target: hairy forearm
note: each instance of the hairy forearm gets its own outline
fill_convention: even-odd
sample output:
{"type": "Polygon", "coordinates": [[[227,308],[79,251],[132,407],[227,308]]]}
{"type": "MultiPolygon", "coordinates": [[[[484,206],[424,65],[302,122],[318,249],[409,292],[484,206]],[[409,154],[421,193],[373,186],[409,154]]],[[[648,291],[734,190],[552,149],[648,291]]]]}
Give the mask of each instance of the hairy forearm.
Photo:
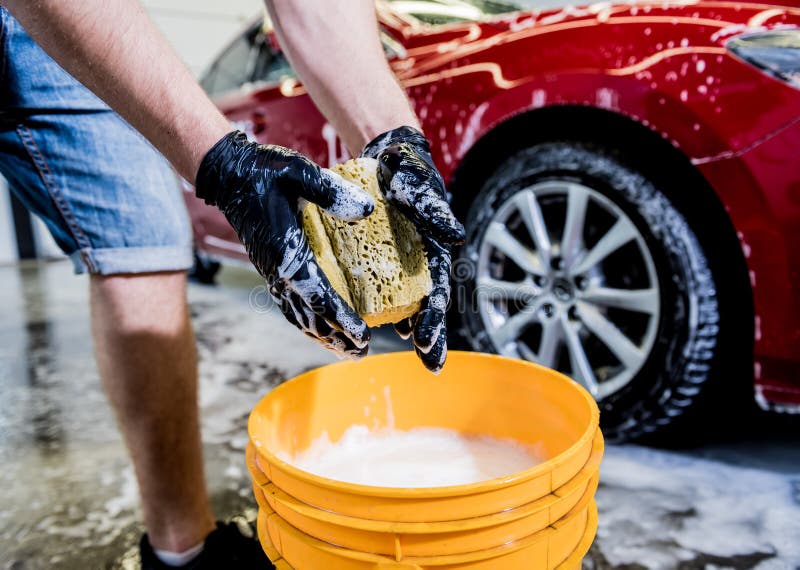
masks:
{"type": "Polygon", "coordinates": [[[282,47],[315,103],[334,127],[351,153],[357,154],[363,146],[378,134],[402,125],[418,127],[418,121],[410,107],[405,93],[398,84],[387,63],[380,42],[373,0],[265,0],[282,47]]]}
{"type": "Polygon", "coordinates": [[[148,139],[175,167],[187,180],[194,181],[200,162],[207,151],[231,129],[228,123],[211,102],[151,21],[139,3],[134,0],[83,0],[79,2],[58,0],[1,0],[30,34],[59,64],[107,103],[148,139]]]}

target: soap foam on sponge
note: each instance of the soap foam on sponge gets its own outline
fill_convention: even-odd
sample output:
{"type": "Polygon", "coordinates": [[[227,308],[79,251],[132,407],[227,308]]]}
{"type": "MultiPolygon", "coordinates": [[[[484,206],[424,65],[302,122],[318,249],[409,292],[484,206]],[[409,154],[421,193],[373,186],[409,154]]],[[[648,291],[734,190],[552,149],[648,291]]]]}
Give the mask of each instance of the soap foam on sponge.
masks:
{"type": "Polygon", "coordinates": [[[404,488],[436,487],[474,483],[506,476],[535,466],[543,461],[541,453],[513,439],[499,439],[487,436],[466,436],[456,431],[442,428],[420,427],[405,431],[388,428],[373,431],[364,425],[353,425],[347,429],[339,441],[332,443],[326,434],[314,441],[310,447],[293,457],[282,455],[281,459],[307,472],[344,482],[374,486],[404,488]]]}

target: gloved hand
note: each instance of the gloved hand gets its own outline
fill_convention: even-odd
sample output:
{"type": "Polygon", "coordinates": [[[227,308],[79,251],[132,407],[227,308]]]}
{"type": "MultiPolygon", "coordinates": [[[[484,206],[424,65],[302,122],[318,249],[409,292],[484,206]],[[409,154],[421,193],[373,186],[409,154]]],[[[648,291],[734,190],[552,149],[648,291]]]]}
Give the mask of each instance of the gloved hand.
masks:
{"type": "Polygon", "coordinates": [[[454,216],[447,201],[444,181],[432,161],[429,142],[419,130],[404,126],[381,134],[365,146],[361,156],[375,158],[379,161],[378,174],[379,185],[388,200],[412,221],[423,240],[426,249],[433,286],[417,314],[395,325],[397,331],[404,339],[412,335],[416,352],[428,369],[436,373],[440,371],[446,359],[446,313],[450,292],[451,246],[463,243],[465,236],[464,227],[454,216]]]}
{"type": "Polygon", "coordinates": [[[320,167],[302,155],[284,147],[251,143],[244,133],[236,131],[225,136],[205,156],[196,175],[196,194],[208,204],[216,205],[225,215],[239,237],[256,269],[267,281],[270,292],[277,302],[286,318],[306,334],[327,348],[357,358],[367,354],[370,332],[365,322],[335,291],[317,263],[305,237],[302,224],[302,210],[305,199],[312,202],[334,215],[347,220],[356,220],[368,216],[374,210],[374,202],[368,194],[331,171],[320,167]]]}

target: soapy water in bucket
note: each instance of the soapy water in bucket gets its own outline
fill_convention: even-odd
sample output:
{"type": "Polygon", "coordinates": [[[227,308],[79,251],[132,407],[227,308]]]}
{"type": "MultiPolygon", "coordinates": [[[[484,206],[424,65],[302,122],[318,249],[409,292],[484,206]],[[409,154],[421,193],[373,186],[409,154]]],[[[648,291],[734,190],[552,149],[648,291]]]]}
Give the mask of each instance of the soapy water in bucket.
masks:
{"type": "Polygon", "coordinates": [[[331,442],[326,432],[312,443],[310,447],[294,456],[280,453],[279,458],[298,468],[313,474],[343,482],[374,486],[404,488],[436,487],[474,483],[507,476],[535,466],[543,461],[543,454],[532,446],[510,439],[499,439],[487,436],[469,436],[450,429],[427,427],[415,428],[405,431],[389,428],[371,430],[365,425],[351,425],[337,442],[331,442]]]}

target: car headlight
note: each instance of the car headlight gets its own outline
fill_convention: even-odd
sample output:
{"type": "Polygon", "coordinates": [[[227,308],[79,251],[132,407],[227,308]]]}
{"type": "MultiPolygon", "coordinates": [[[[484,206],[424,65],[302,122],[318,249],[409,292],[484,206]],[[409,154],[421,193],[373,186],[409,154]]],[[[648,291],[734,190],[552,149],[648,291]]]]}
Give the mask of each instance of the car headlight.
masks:
{"type": "Polygon", "coordinates": [[[746,34],[732,38],[726,44],[726,48],[735,55],[769,75],[788,83],[794,87],[800,89],[800,29],[776,30],[764,32],[746,34]]]}

